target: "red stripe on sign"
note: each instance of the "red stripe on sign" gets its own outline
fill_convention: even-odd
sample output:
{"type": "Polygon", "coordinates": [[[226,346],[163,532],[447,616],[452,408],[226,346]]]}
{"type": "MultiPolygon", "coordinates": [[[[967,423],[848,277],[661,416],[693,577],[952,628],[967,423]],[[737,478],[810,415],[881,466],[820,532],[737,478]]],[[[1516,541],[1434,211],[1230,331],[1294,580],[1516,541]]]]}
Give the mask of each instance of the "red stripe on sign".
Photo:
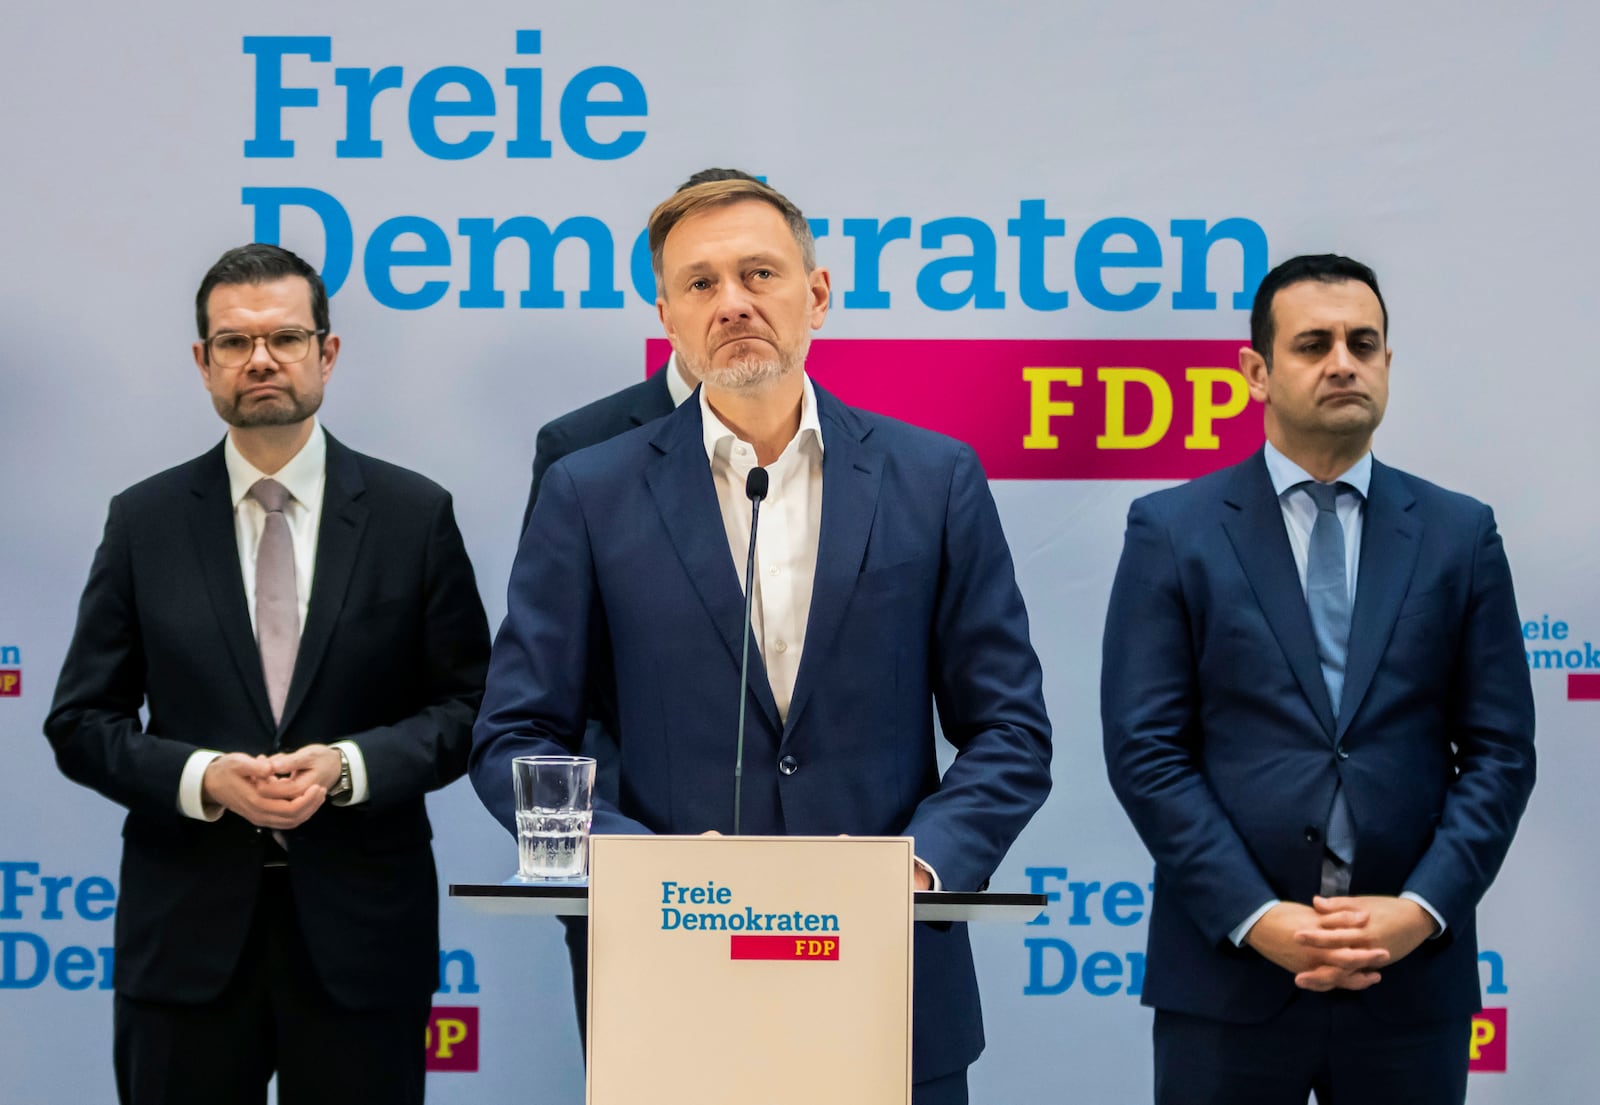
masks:
{"type": "Polygon", "coordinates": [[[767,935],[732,935],[730,939],[730,960],[783,960],[834,961],[839,959],[840,938],[836,935],[814,937],[767,935]]]}
{"type": "Polygon", "coordinates": [[[1600,701],[1600,674],[1590,674],[1568,673],[1568,701],[1600,701]]]}
{"type": "MultiPolygon", "coordinates": [[[[1237,369],[1241,340],[931,340],[817,339],[810,347],[806,368],[815,381],[846,403],[952,436],[974,447],[990,479],[1180,479],[1202,475],[1250,456],[1264,442],[1263,407],[1250,401],[1245,378],[1237,369]]],[[[646,341],[646,372],[665,364],[671,348],[663,339],[646,341]]]]}

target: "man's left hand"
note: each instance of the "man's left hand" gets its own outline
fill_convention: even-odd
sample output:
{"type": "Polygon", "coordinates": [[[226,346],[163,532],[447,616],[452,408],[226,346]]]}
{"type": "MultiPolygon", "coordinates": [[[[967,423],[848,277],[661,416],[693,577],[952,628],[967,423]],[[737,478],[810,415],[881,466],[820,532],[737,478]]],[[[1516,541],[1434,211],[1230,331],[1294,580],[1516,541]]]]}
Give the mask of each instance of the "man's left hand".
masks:
{"type": "Polygon", "coordinates": [[[269,761],[275,779],[269,782],[276,784],[275,789],[285,789],[299,793],[315,783],[330,791],[340,778],[341,765],[338,751],[324,744],[309,744],[292,751],[270,756],[269,761]]]}
{"type": "MultiPolygon", "coordinates": [[[[1417,903],[1405,898],[1370,895],[1327,898],[1316,896],[1311,903],[1319,921],[1318,926],[1296,933],[1296,940],[1306,946],[1318,948],[1381,948],[1390,954],[1386,966],[1390,966],[1407,956],[1437,931],[1438,926],[1433,917],[1417,903]]],[[[1302,988],[1323,989],[1317,983],[1327,981],[1338,987],[1338,978],[1322,979],[1311,977],[1319,973],[1314,971],[1295,979],[1302,988]]]]}

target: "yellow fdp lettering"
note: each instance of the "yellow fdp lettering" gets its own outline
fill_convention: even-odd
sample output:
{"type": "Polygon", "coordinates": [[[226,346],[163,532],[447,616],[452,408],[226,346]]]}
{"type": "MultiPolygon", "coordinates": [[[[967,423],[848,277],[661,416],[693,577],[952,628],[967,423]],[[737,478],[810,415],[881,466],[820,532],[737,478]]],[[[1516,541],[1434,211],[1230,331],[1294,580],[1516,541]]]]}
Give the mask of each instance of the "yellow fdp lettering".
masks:
{"type": "Polygon", "coordinates": [[[823,941],[823,952],[824,956],[831,956],[835,951],[837,947],[837,942],[831,939],[823,941]]]}
{"type": "Polygon", "coordinates": [[[1128,367],[1108,367],[1097,370],[1097,379],[1105,385],[1105,433],[1096,438],[1096,448],[1124,450],[1149,448],[1160,440],[1170,427],[1173,415],[1173,401],[1170,387],[1159,374],[1146,368],[1128,367]],[[1150,422],[1144,430],[1136,434],[1128,434],[1126,422],[1126,388],[1130,383],[1144,387],[1151,397],[1152,411],[1150,422]]]}
{"type": "Polygon", "coordinates": [[[16,688],[20,681],[20,675],[15,672],[0,672],[0,694],[8,694],[13,692],[16,688]]]}
{"type": "Polygon", "coordinates": [[[1059,382],[1071,387],[1081,387],[1083,370],[1076,367],[1024,367],[1023,378],[1030,386],[1030,432],[1023,440],[1024,449],[1056,449],[1060,446],[1059,438],[1051,433],[1051,419],[1055,417],[1071,417],[1075,408],[1071,400],[1052,399],[1052,385],[1059,382]]]}
{"type": "Polygon", "coordinates": [[[466,1039],[468,1029],[464,1021],[452,1018],[440,1018],[436,1022],[439,1032],[437,1050],[435,1050],[433,1034],[433,1023],[428,1026],[425,1036],[425,1050],[432,1053],[439,1059],[450,1059],[453,1054],[453,1048],[466,1039]]]}
{"type": "Polygon", "coordinates": [[[1244,410],[1249,400],[1248,385],[1243,375],[1235,369],[1222,367],[1191,367],[1186,370],[1184,377],[1193,384],[1194,411],[1192,427],[1193,432],[1184,438],[1185,449],[1195,450],[1214,450],[1220,448],[1220,440],[1212,429],[1214,422],[1234,417],[1244,410]],[[1220,403],[1215,402],[1216,393],[1215,384],[1226,384],[1227,398],[1220,403]]]}
{"type": "Polygon", "coordinates": [[[1496,1034],[1496,1027],[1492,1021],[1485,1019],[1473,1018],[1471,1026],[1471,1037],[1469,1051],[1469,1058],[1474,1061],[1480,1058],[1482,1049],[1494,1041],[1496,1034]]]}

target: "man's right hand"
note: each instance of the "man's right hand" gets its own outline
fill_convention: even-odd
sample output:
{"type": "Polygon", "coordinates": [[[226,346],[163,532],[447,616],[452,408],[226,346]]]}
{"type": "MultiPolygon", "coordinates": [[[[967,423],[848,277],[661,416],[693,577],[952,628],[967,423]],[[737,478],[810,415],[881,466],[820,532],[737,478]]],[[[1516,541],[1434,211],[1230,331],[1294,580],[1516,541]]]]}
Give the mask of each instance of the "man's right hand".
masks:
{"type": "Polygon", "coordinates": [[[251,756],[241,753],[227,753],[213,760],[206,768],[201,783],[202,801],[209,807],[221,807],[237,814],[257,827],[282,830],[295,828],[306,820],[322,803],[327,790],[319,785],[290,789],[282,779],[276,779],[269,758],[262,756],[251,756]]]}
{"type": "MultiPolygon", "coordinates": [[[[1379,969],[1389,962],[1389,953],[1383,948],[1350,946],[1314,947],[1303,942],[1298,934],[1326,928],[1332,919],[1303,904],[1281,901],[1260,918],[1245,937],[1245,942],[1265,958],[1295,975],[1297,984],[1303,988],[1322,991],[1337,989],[1363,990],[1379,981],[1379,969]]],[[[1337,920],[1349,930],[1361,930],[1368,919],[1359,911],[1353,911],[1347,916],[1341,915],[1337,920]]]]}

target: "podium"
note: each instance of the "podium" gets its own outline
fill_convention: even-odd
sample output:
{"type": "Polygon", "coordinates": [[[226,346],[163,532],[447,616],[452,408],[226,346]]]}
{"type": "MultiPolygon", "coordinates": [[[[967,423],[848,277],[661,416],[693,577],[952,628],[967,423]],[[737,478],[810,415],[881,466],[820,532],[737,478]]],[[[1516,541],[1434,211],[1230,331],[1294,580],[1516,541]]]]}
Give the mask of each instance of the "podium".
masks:
{"type": "Polygon", "coordinates": [[[451,885],[449,895],[485,912],[590,916],[588,1105],[631,1105],[644,1100],[691,1100],[702,1103],[888,1105],[910,1101],[912,993],[911,933],[913,921],[1031,921],[1046,905],[1043,895],[915,893],[912,888],[912,842],[909,838],[594,836],[588,884],[451,885]]]}

